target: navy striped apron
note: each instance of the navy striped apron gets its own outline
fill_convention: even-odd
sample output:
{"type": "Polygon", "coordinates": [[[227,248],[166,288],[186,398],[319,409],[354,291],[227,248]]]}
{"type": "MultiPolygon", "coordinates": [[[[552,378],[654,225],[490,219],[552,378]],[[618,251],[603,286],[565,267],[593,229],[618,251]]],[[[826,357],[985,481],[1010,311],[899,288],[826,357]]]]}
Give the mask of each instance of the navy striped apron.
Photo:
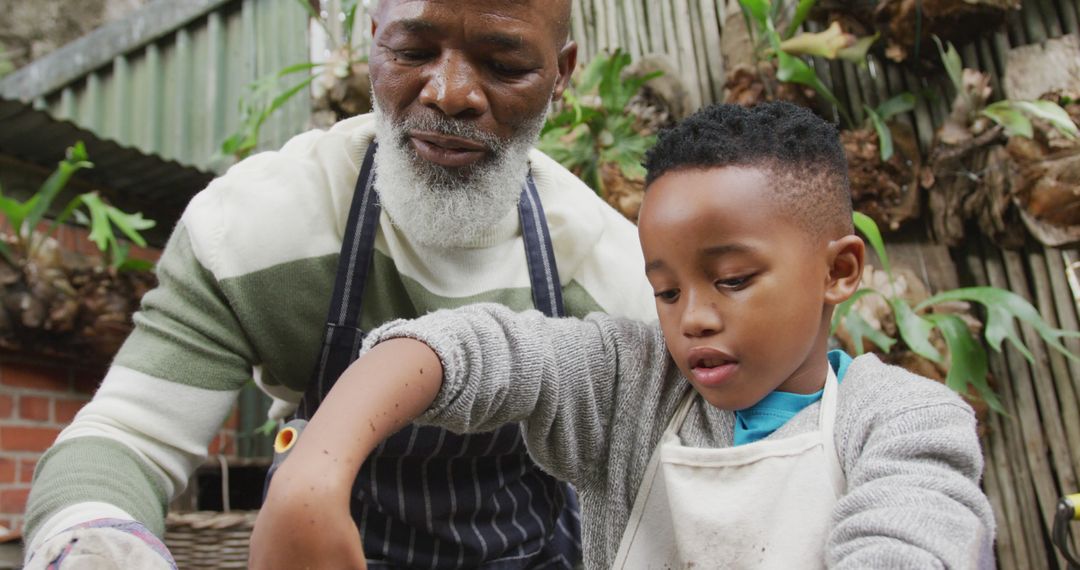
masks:
{"type": "MultiPolygon", "coordinates": [[[[572,488],[542,472],[528,457],[518,424],[511,424],[489,433],[460,435],[429,426],[409,426],[383,442],[361,468],[353,490],[352,513],[360,529],[370,568],[510,568],[572,568],[581,557],[578,506],[572,488]]],[[[372,143],[363,161],[350,210],[321,351],[313,378],[297,410],[297,418],[309,419],[341,373],[356,358],[365,333],[360,328],[363,292],[371,265],[380,212],[373,165],[376,143],[372,143]]],[[[562,294],[549,232],[534,181],[529,175],[520,198],[519,209],[534,306],[549,316],[564,316],[562,294]]]]}

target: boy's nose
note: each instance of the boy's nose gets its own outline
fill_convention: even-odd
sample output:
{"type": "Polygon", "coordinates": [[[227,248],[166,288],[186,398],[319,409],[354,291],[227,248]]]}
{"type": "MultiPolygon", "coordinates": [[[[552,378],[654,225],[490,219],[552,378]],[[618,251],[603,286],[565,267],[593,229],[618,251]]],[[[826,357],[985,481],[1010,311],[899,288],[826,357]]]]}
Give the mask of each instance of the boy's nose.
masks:
{"type": "Polygon", "coordinates": [[[471,62],[462,55],[451,51],[442,55],[433,65],[429,76],[419,96],[420,103],[431,108],[438,109],[448,117],[471,117],[483,115],[488,109],[488,103],[482,87],[482,79],[479,72],[471,62]]]}
{"type": "Polygon", "coordinates": [[[683,334],[689,337],[698,337],[709,336],[720,332],[723,328],[723,321],[717,308],[713,302],[703,300],[699,301],[691,298],[687,304],[682,317],[682,324],[683,334]]]}

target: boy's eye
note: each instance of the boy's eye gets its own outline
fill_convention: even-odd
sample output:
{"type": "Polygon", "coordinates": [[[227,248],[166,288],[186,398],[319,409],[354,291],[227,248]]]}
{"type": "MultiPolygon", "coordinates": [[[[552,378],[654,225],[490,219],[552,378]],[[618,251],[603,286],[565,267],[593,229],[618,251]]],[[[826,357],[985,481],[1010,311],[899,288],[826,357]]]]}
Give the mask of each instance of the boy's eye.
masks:
{"type": "Polygon", "coordinates": [[[733,290],[740,290],[746,287],[752,278],[752,274],[751,275],[743,276],[717,280],[716,283],[717,288],[733,290]]]}
{"type": "Polygon", "coordinates": [[[667,303],[673,303],[678,297],[679,291],[676,289],[668,289],[670,290],[665,290],[654,293],[654,297],[655,297],[662,302],[667,303]]]}

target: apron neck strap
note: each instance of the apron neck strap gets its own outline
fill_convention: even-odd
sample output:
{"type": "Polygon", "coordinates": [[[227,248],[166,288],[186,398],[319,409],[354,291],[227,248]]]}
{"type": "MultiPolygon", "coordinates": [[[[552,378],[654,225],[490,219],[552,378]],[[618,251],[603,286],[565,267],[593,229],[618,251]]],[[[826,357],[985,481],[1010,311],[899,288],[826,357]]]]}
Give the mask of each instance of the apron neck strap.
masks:
{"type": "MultiPolygon", "coordinates": [[[[310,418],[341,373],[356,359],[365,334],[361,327],[363,297],[372,263],[381,210],[375,185],[376,175],[374,162],[378,142],[373,141],[366,151],[355,186],[338,262],[336,276],[321,349],[312,380],[308,385],[297,412],[299,418],[310,418]]],[[[530,172],[523,186],[518,208],[534,306],[549,317],[565,317],[561,285],[555,259],[554,251],[541,200],[530,172]]]]}
{"type": "Polygon", "coordinates": [[[534,307],[549,317],[564,317],[565,313],[560,282],[552,242],[540,198],[533,178],[530,171],[524,185],[518,206],[529,273],[534,307]]]}

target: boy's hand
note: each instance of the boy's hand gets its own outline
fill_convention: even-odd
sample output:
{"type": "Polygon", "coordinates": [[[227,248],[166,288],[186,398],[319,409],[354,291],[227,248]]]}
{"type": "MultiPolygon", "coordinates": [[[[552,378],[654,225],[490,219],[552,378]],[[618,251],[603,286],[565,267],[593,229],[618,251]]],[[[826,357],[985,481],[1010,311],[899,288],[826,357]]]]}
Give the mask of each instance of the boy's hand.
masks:
{"type": "Polygon", "coordinates": [[[249,570],[342,570],[367,569],[359,532],[351,517],[347,495],[343,499],[340,492],[324,491],[309,478],[305,480],[297,479],[283,464],[272,480],[269,492],[256,520],[250,543],[249,570]]]}

